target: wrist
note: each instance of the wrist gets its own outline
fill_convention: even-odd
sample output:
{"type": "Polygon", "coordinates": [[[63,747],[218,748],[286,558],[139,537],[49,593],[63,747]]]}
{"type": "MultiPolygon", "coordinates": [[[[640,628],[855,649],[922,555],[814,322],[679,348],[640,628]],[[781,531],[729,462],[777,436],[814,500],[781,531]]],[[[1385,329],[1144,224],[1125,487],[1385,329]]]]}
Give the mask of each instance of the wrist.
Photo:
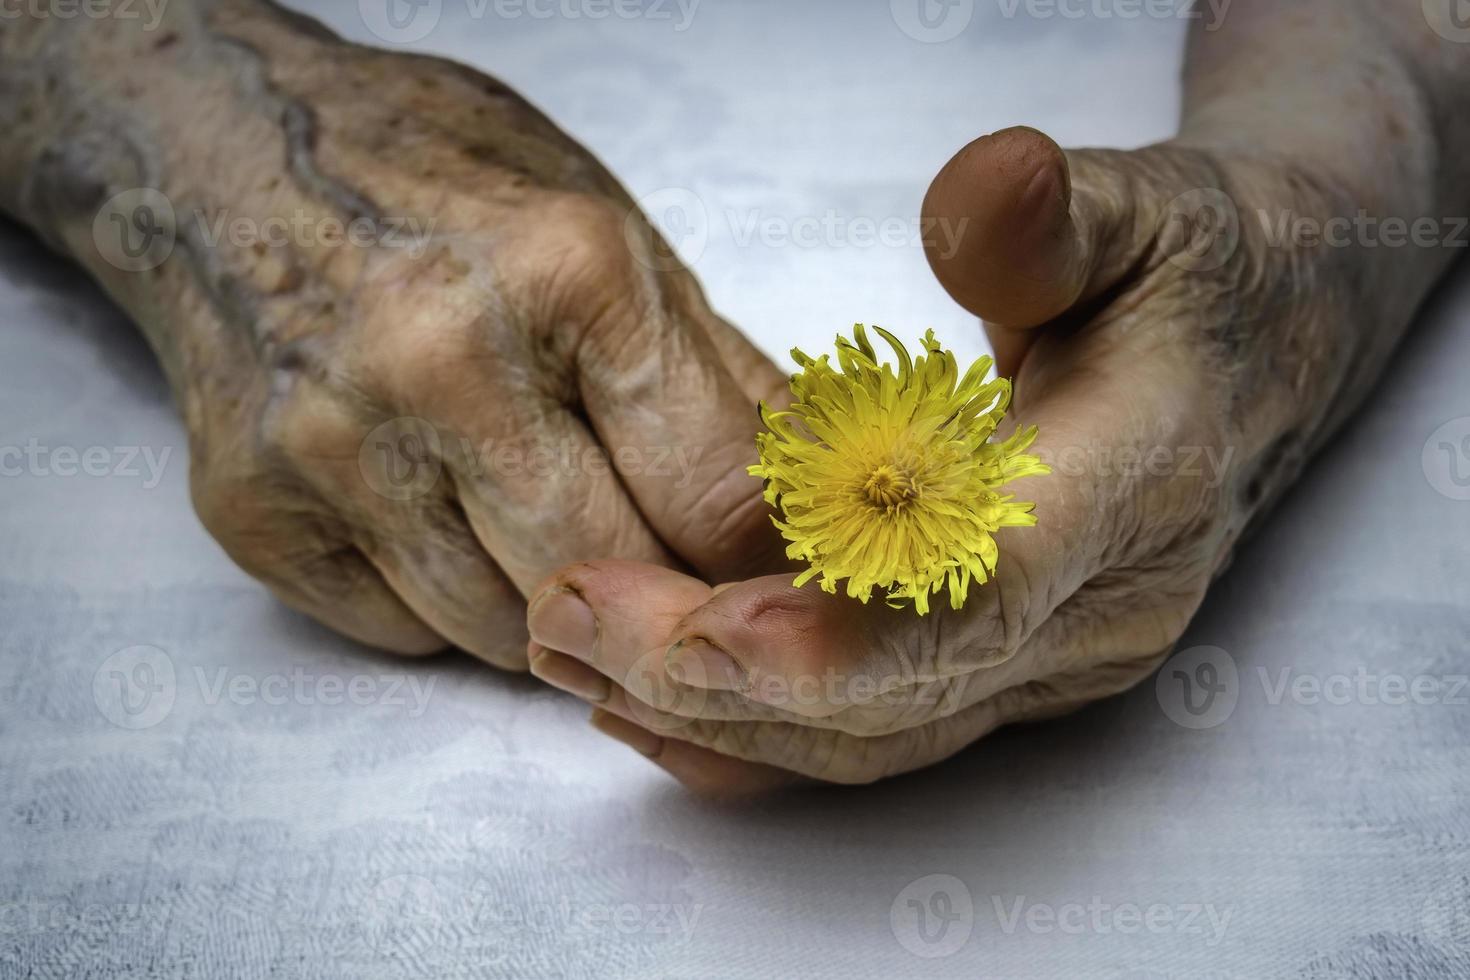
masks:
{"type": "Polygon", "coordinates": [[[1267,197],[1273,221],[1301,217],[1310,241],[1300,246],[1316,266],[1329,249],[1341,260],[1333,264],[1356,278],[1353,313],[1371,324],[1370,330],[1390,346],[1438,277],[1456,255],[1457,223],[1470,206],[1470,129],[1465,126],[1463,98],[1470,48],[1449,42],[1429,25],[1430,10],[1404,12],[1395,5],[1317,0],[1301,0],[1288,15],[1275,0],[1238,0],[1218,31],[1194,31],[1185,64],[1184,105],[1178,143],[1230,160],[1242,160],[1281,177],[1267,197]],[[1330,221],[1334,242],[1320,243],[1330,221]]]}

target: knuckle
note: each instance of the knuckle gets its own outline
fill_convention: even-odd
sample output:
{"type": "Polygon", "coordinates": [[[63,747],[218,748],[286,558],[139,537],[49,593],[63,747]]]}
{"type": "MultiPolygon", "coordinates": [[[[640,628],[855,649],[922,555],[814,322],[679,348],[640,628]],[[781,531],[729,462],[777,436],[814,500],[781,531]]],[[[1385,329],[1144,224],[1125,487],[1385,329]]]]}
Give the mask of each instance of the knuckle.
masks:
{"type": "Polygon", "coordinates": [[[553,341],[564,354],[590,343],[598,357],[621,365],[673,363],[680,359],[662,347],[679,342],[678,336],[668,328],[670,316],[664,305],[672,300],[672,291],[662,288],[663,281],[644,255],[646,223],[636,209],[624,208],[609,199],[584,195],[560,195],[550,208],[537,246],[554,253],[555,261],[545,264],[549,272],[538,285],[544,314],[536,320],[563,335],[553,341]],[[641,345],[629,344],[634,333],[645,339],[641,345]]]}
{"type": "Polygon", "coordinates": [[[557,196],[548,211],[556,224],[544,227],[555,227],[566,236],[566,246],[570,248],[569,257],[593,263],[601,263],[611,259],[624,259],[627,255],[625,228],[630,211],[621,208],[608,198],[580,193],[568,193],[557,196]]]}
{"type": "Polygon", "coordinates": [[[864,648],[850,642],[849,623],[835,622],[827,612],[833,608],[825,595],[813,588],[802,590],[784,587],[759,592],[725,613],[762,642],[782,665],[782,673],[789,679],[820,679],[831,671],[844,669],[855,652],[864,648]]]}
{"type": "Polygon", "coordinates": [[[196,514],[204,527],[220,544],[233,554],[232,546],[245,536],[242,529],[253,523],[251,517],[258,500],[254,486],[247,480],[212,478],[196,466],[191,475],[191,497],[196,514]]]}
{"type": "MultiPolygon", "coordinates": [[[[452,468],[463,477],[462,492],[472,496],[478,511],[496,527],[515,530],[531,542],[543,527],[561,527],[566,534],[595,535],[607,546],[627,544],[631,513],[619,506],[614,483],[596,478],[598,471],[581,452],[582,447],[547,439],[525,430],[495,443],[476,447],[477,459],[451,446],[452,468]]],[[[606,554],[632,554],[612,549],[606,554]]]]}
{"type": "MultiPolygon", "coordinates": [[[[908,609],[896,611],[906,620],[872,630],[867,646],[870,650],[868,669],[873,674],[881,689],[908,688],[952,672],[947,660],[952,645],[949,638],[950,623],[947,609],[935,609],[928,615],[918,618],[908,609]]],[[[886,616],[894,615],[894,611],[883,609],[882,614],[886,616]]]]}
{"type": "Polygon", "coordinates": [[[338,462],[346,458],[355,462],[362,426],[353,419],[342,402],[314,384],[296,384],[288,392],[268,405],[259,425],[260,444],[269,460],[274,457],[298,466],[338,462]]]}
{"type": "Polygon", "coordinates": [[[548,295],[554,303],[585,301],[604,303],[613,292],[609,287],[632,276],[635,268],[627,229],[636,224],[631,219],[635,212],[621,208],[610,199],[582,193],[558,193],[549,198],[534,228],[526,237],[527,251],[548,261],[533,263],[530,268],[546,270],[547,282],[554,287],[548,295]]]}
{"type": "Polygon", "coordinates": [[[1005,567],[998,568],[993,589],[996,607],[995,622],[997,630],[991,655],[983,666],[997,665],[1011,659],[1038,625],[1033,615],[1033,610],[1046,608],[1049,604],[1044,597],[1038,597],[1038,591],[1048,581],[1048,577],[1034,572],[1023,555],[1014,555],[1005,567]]]}
{"type": "Polygon", "coordinates": [[[338,551],[323,523],[300,518],[300,501],[293,500],[290,491],[284,491],[263,480],[246,477],[192,480],[191,491],[195,511],[205,529],[237,564],[256,578],[272,583],[294,583],[317,576],[325,582],[342,576],[333,574],[332,556],[338,551]]]}
{"type": "Polygon", "coordinates": [[[483,410],[486,378],[512,379],[525,372],[524,359],[514,331],[504,329],[496,313],[481,310],[477,303],[464,310],[460,304],[443,299],[437,302],[419,304],[430,312],[433,319],[417,324],[400,319],[372,331],[373,342],[356,355],[356,372],[362,377],[363,387],[385,402],[420,412],[453,418],[465,413],[454,411],[458,405],[470,411],[483,410]]]}

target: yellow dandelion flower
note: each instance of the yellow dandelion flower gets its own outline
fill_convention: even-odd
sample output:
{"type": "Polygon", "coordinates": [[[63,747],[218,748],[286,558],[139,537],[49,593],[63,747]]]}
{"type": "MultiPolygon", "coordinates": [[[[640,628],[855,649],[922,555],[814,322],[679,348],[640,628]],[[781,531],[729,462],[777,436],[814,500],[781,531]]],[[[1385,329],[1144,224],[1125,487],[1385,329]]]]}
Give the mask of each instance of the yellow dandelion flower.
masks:
{"type": "Polygon", "coordinates": [[[877,587],[894,606],[911,599],[919,615],[927,614],[930,594],[947,586],[951,607],[961,608],[972,580],[982,585],[993,573],[999,553],[992,534],[1001,527],[1035,525],[1033,505],[996,492],[1012,479],[1051,472],[1037,457],[1025,453],[1037,435],[1035,427],[1020,429],[1002,442],[991,439],[1010,402],[1010,383],[1003,379],[985,380],[993,360],[982,356],[960,379],[955,354],[940,347],[931,329],[923,339],[924,353],[915,359],[891,333],[874,327],[897,356],[898,368],[880,362],[862,324],[854,325],[854,340],[837,337],[837,371],[826,356],[814,359],[795,349],[791,354],[802,370],[790,380],[795,404],[779,413],[761,404],[761,417],[769,431],[757,435],[760,462],[748,470],[765,481],[765,499],[781,512],[773,521],[789,543],[787,555],[811,565],[794,579],[797,587],[818,576],[823,590],[834,593],[845,578],[847,595],[866,602],[877,587]]]}

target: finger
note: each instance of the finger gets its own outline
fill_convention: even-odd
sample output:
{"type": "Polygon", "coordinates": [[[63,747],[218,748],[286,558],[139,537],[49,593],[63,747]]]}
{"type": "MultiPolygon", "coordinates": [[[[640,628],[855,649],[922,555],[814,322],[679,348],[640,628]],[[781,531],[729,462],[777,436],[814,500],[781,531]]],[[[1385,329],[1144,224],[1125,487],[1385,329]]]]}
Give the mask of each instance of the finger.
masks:
{"type": "Polygon", "coordinates": [[[527,643],[527,656],[531,673],[539,679],[594,706],[606,702],[611,690],[611,680],[595,668],[576,659],[546,647],[533,639],[527,643]]]}
{"type": "Polygon", "coordinates": [[[765,796],[800,782],[802,777],[790,771],[725,755],[682,740],[662,736],[624,718],[606,711],[594,709],[590,721],[600,732],[632,748],[664,769],[688,788],[701,796],[726,801],[765,796]]]}
{"type": "MultiPolygon", "coordinates": [[[[651,709],[644,723],[667,727],[669,718],[744,721],[797,721],[869,735],[915,726],[972,702],[965,676],[926,677],[907,654],[896,664],[870,649],[873,628],[850,630],[858,613],[852,600],[791,587],[789,575],[754,581],[799,604],[794,618],[808,635],[804,642],[780,634],[784,649],[755,651],[744,648],[735,630],[718,632],[718,640],[686,631],[689,615],[722,596],[738,594],[753,583],[734,584],[713,590],[697,580],[663,568],[628,562],[582,562],[561,571],[531,602],[527,619],[534,642],[557,652],[532,662],[533,674],[596,705],[606,700],[611,685],[629,694],[634,705],[651,709]]],[[[757,640],[765,639],[765,625],[758,625],[750,634],[757,640]]],[[[894,628],[907,630],[913,624],[901,619],[894,628]]],[[[729,614],[745,615],[743,605],[729,614]]]]}
{"type": "Polygon", "coordinates": [[[613,478],[587,463],[597,448],[583,432],[579,435],[565,411],[549,410],[543,420],[527,417],[531,403],[522,400],[491,419],[514,427],[515,440],[496,442],[483,411],[458,418],[466,402],[452,385],[441,385],[425,394],[416,410],[452,418],[453,426],[410,415],[363,420],[339,400],[306,388],[275,419],[280,450],[298,476],[299,490],[350,527],[347,533],[416,618],[466,651],[505,669],[525,670],[523,596],[507,569],[519,574],[526,590],[557,565],[600,547],[641,555],[650,561],[671,560],[613,478]],[[561,534],[544,533],[559,520],[561,534]]]}
{"type": "Polygon", "coordinates": [[[760,481],[746,472],[757,460],[754,438],[759,427],[757,400],[783,398],[786,378],[773,364],[709,311],[692,276],[682,268],[671,271],[651,260],[656,233],[637,215],[618,230],[626,238],[613,279],[627,284],[576,352],[578,382],[591,422],[603,444],[628,461],[618,472],[643,514],[665,543],[708,579],[722,581],[784,566],[784,549],[769,522],[760,481]]]}
{"type": "MultiPolygon", "coordinates": [[[[1145,608],[1100,618],[1080,600],[1063,604],[1043,621],[1014,656],[982,669],[965,668],[930,680],[911,679],[924,669],[887,667],[892,684],[879,684],[876,666],[843,671],[834,666],[852,645],[839,642],[823,655],[831,659],[801,684],[799,671],[757,674],[750,682],[745,668],[728,667],[730,681],[718,678],[719,666],[707,659],[688,667],[678,661],[680,615],[709,591],[665,568],[609,562],[578,565],[559,578],[532,602],[533,633],[575,653],[566,656],[533,640],[531,670],[537,677],[596,706],[604,706],[616,690],[625,698],[628,717],[662,734],[674,735],[691,720],[791,722],[870,737],[922,726],[1041,677],[1080,675],[1103,683],[1109,665],[1146,672],[1168,642],[1168,611],[1145,608]],[[1090,675],[1091,664],[1103,665],[1090,675]]],[[[902,662],[912,665],[919,655],[905,651],[902,662]]],[[[715,591],[723,595],[738,587],[728,586],[715,591]]],[[[753,660],[740,651],[733,658],[753,660]]]]}
{"type": "Polygon", "coordinates": [[[986,322],[984,328],[996,365],[997,376],[1014,378],[1019,374],[1021,364],[1035,337],[1035,333],[1030,330],[1019,330],[986,322]]]}
{"type": "Polygon", "coordinates": [[[332,400],[307,398],[289,400],[259,437],[268,454],[287,462],[286,467],[269,458],[263,468],[257,468],[260,461],[231,442],[214,450],[201,442],[191,463],[191,496],[200,521],[239,566],[268,586],[284,603],[363,643],[402,654],[423,654],[445,649],[449,643],[402,602],[360,550],[355,498],[368,495],[354,458],[360,435],[334,410],[332,400]],[[332,476],[324,490],[315,478],[332,476]]]}
{"type": "MultiPolygon", "coordinates": [[[[531,599],[527,619],[533,643],[566,656],[543,657],[531,666],[538,677],[597,704],[610,682],[661,713],[687,718],[790,720],[785,704],[752,703],[743,692],[732,666],[683,657],[672,638],[680,620],[714,593],[704,582],[671,570],[642,563],[610,560],[578,563],[560,571],[531,599]],[[712,678],[704,676],[705,669],[732,671],[726,677],[712,678]]],[[[813,711],[830,714],[819,694],[801,691],[813,711]]]]}
{"type": "MultiPolygon", "coordinates": [[[[871,738],[791,723],[690,721],[658,716],[614,688],[598,710],[623,720],[618,737],[643,753],[664,760],[674,746],[686,744],[784,772],[835,783],[865,783],[938,763],[1006,724],[1053,719],[1100,699],[1125,691],[1150,675],[1162,654],[1151,659],[1089,665],[1080,671],[1065,672],[1006,688],[960,711],[925,724],[871,738]]],[[[706,754],[690,759],[700,765],[714,765],[706,754]]],[[[664,766],[683,780],[682,768],[664,766]]],[[[742,777],[754,783],[756,775],[742,777]]]]}
{"type": "Polygon", "coordinates": [[[745,394],[750,404],[763,401],[770,405],[784,407],[790,400],[788,377],[753,342],[728,321],[708,309],[701,290],[691,276],[690,287],[698,301],[691,301],[695,308],[690,314],[704,329],[720,356],[728,372],[745,394]]]}
{"type": "Polygon", "coordinates": [[[708,707],[704,679],[699,677],[699,704],[679,704],[690,691],[689,679],[670,675],[665,666],[671,628],[689,611],[711,596],[711,588],[696,578],[645,563],[610,560],[578,563],[556,573],[531,600],[526,618],[533,643],[566,656],[542,659],[532,665],[533,672],[547,681],[596,703],[599,699],[588,692],[605,693],[607,680],[636,691],[640,698],[667,711],[699,714],[708,707]],[[602,680],[590,678],[586,671],[596,672],[602,680]],[[561,664],[570,658],[575,665],[561,664]]]}
{"type": "Polygon", "coordinates": [[[281,454],[291,461],[303,493],[309,493],[349,528],[346,532],[401,601],[438,634],[471,653],[505,669],[524,670],[524,615],[520,594],[477,539],[458,497],[458,484],[445,462],[477,449],[423,418],[408,416],[363,421],[340,401],[309,389],[283,409],[276,420],[281,454]]]}
{"type": "Polygon", "coordinates": [[[528,611],[529,631],[534,642],[595,665],[601,664],[603,651],[616,652],[618,657],[629,657],[623,650],[646,646],[661,633],[666,634],[684,615],[714,594],[709,585],[691,576],[644,563],[616,560],[578,562],[563,569],[547,580],[532,597],[528,611]]]}
{"type": "Polygon", "coordinates": [[[938,279],[955,300],[987,322],[1002,375],[1013,376],[1030,341],[1027,330],[1055,318],[1112,285],[1143,257],[1156,229],[1140,221],[1130,168],[1111,167],[1094,150],[1065,153],[1048,137],[1032,128],[1014,127],[976,140],[959,151],[934,178],[923,205],[927,256],[938,279]]]}
{"type": "MultiPolygon", "coordinates": [[[[484,549],[523,595],[559,565],[588,556],[619,555],[655,562],[675,560],[642,518],[595,434],[579,416],[579,397],[565,351],[548,352],[543,345],[554,341],[528,325],[551,322],[557,336],[578,335],[589,313],[586,309],[533,308],[527,295],[500,296],[500,277],[494,283],[498,301],[467,321],[427,324],[434,341],[426,344],[420,331],[402,331],[402,324],[425,315],[416,307],[379,310],[363,368],[376,399],[399,413],[371,430],[372,452],[353,462],[388,472],[374,482],[397,497],[407,476],[413,493],[443,492],[455,498],[484,549]]],[[[537,281],[533,289],[523,267],[504,269],[503,277],[538,298],[560,294],[554,283],[537,281]]],[[[518,239],[496,246],[507,262],[531,262],[537,243],[518,239]]],[[[485,304],[478,286],[465,297],[446,286],[446,303],[485,304]]],[[[561,269],[564,256],[546,257],[546,269],[561,269]]],[[[554,215],[538,227],[557,227],[554,215]]]]}
{"type": "Polygon", "coordinates": [[[403,655],[417,656],[440,652],[448,648],[451,643],[411,610],[382,578],[369,561],[356,549],[348,548],[303,565],[289,581],[270,574],[258,575],[284,603],[311,616],[330,628],[364,644],[403,655]]]}
{"type": "Polygon", "coordinates": [[[456,646],[503,670],[526,670],[524,601],[519,591],[482,549],[461,512],[447,500],[435,500],[418,508],[410,526],[381,529],[372,536],[368,551],[371,561],[391,588],[425,623],[456,646]]]}
{"type": "Polygon", "coordinates": [[[521,594],[527,595],[554,570],[575,560],[616,556],[672,566],[679,563],[646,521],[616,473],[616,463],[582,422],[560,403],[509,407],[490,430],[482,421],[461,420],[476,437],[450,448],[448,466],[461,504],[474,534],[521,594]]]}
{"type": "Polygon", "coordinates": [[[593,705],[592,723],[603,733],[629,746],[654,761],[696,792],[713,797],[735,797],[769,792],[798,780],[795,774],[719,754],[638,724],[638,710],[631,707],[624,691],[619,693],[616,704],[621,715],[599,709],[613,697],[614,686],[610,679],[593,667],[532,641],[527,648],[532,673],[544,681],[593,705]]]}
{"type": "Polygon", "coordinates": [[[876,601],[865,606],[815,588],[795,589],[788,574],[731,584],[702,603],[671,598],[666,571],[649,567],[633,573],[599,564],[582,566],[566,577],[578,594],[554,599],[532,610],[532,635],[553,637],[651,707],[667,714],[705,719],[795,721],[867,735],[911,727],[978,700],[970,674],[979,666],[1005,662],[1004,636],[992,607],[969,622],[945,609],[923,618],[876,601]],[[564,606],[575,602],[597,624],[594,648],[577,647],[545,623],[564,606]],[[638,577],[644,585],[636,591],[609,588],[610,581],[638,577]],[[950,649],[953,644],[968,644],[962,653],[950,649]]]}
{"type": "Polygon", "coordinates": [[[261,534],[261,525],[252,525],[253,530],[241,532],[242,524],[222,532],[210,529],[239,566],[266,585],[283,603],[364,644],[404,655],[422,655],[446,650],[451,642],[438,633],[401,600],[362,552],[339,536],[324,542],[319,535],[321,524],[303,516],[273,515],[272,530],[261,534]]]}
{"type": "MultiPolygon", "coordinates": [[[[617,562],[585,563],[620,570],[611,574],[611,580],[643,579],[648,585],[635,591],[656,594],[660,583],[672,586],[652,602],[629,602],[626,616],[611,616],[595,622],[595,615],[573,585],[554,584],[532,599],[529,615],[532,635],[530,670],[536,677],[595,706],[605,701],[614,684],[639,702],[671,716],[725,720],[793,720],[797,717],[781,707],[752,702],[739,692],[711,689],[703,677],[690,677],[687,668],[667,669],[670,626],[699,601],[698,596],[678,600],[679,580],[694,581],[656,566],[617,562]]],[[[800,692],[809,701],[820,697],[820,692],[800,692]]],[[[707,595],[709,588],[699,585],[699,595],[707,595]]]]}
{"type": "Polygon", "coordinates": [[[623,730],[640,740],[639,750],[661,754],[675,743],[685,742],[722,755],[827,782],[862,784],[939,762],[1013,718],[1024,717],[1031,706],[1047,696],[1045,685],[1033,684],[1009,689],[956,713],[922,725],[874,737],[864,737],[832,729],[785,722],[728,722],[665,716],[630,698],[615,685],[598,709],[637,727],[623,730]]]}

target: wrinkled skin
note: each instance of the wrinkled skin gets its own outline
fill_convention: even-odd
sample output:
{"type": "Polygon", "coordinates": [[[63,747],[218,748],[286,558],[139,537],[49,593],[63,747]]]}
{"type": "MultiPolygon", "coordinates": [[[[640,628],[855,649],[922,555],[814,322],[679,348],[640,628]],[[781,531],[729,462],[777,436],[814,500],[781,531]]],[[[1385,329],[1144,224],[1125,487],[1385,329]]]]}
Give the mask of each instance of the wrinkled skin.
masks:
{"type": "MultiPolygon", "coordinates": [[[[998,574],[955,612],[941,599],[929,616],[791,586],[789,574],[757,578],[718,590],[678,572],[627,562],[588,562],[563,570],[530,612],[536,644],[572,657],[538,651],[532,670],[606,695],[602,709],[666,736],[659,752],[676,755],[691,745],[824,780],[861,783],[937,761],[1006,722],[1052,716],[1129,687],[1151,674],[1178,639],[1251,518],[1295,475],[1323,419],[1296,406],[1321,405],[1349,367],[1340,345],[1353,310],[1350,293],[1321,295],[1307,311],[1287,301],[1312,261],[1247,236],[1226,264],[1208,271],[1214,234],[1203,226],[1192,239],[1170,234],[1170,200],[1227,174],[1236,200],[1276,208],[1292,193],[1296,210],[1322,214],[1324,202],[1298,199],[1311,191],[1240,162],[1227,169],[1193,151],[1163,147],[1130,154],[1078,151],[1069,157],[1076,231],[1086,238],[1086,271],[1037,297],[1005,285],[1010,268],[988,290],[973,283],[1014,251],[1002,241],[971,241],[951,263],[935,258],[936,271],[958,299],[994,313],[1036,319],[1035,307],[1082,286],[1054,326],[1036,336],[993,325],[997,348],[1013,367],[1023,346],[1012,417],[1041,429],[1035,450],[1055,471],[1008,488],[1036,505],[1038,527],[1001,530],[998,574]],[[688,663],[688,642],[666,661],[679,681],[649,682],[649,669],[686,637],[705,640],[688,663]],[[595,634],[577,633],[577,595],[595,611],[595,634]]],[[[1037,210],[1053,209],[1067,222],[1065,169],[1059,152],[1039,133],[1015,129],[967,146],[936,181],[927,204],[937,218],[988,212],[992,202],[974,200],[976,186],[995,196],[998,175],[1015,176],[1018,206],[1033,173],[1050,183],[1037,210]]],[[[1068,270],[1076,256],[1027,258],[1068,270]]]]}
{"type": "Polygon", "coordinates": [[[1056,470],[1011,488],[1036,504],[1039,526],[1001,530],[998,574],[957,612],[943,607],[927,617],[792,586],[786,574],[714,587],[688,575],[634,562],[579,562],[550,577],[529,608],[533,672],[595,705],[593,722],[698,790],[723,795],[765,791],[802,777],[856,784],[933,764],[1007,722],[1051,717],[1139,683],[1166,657],[1239,541],[1364,398],[1430,287],[1456,254],[1442,238],[1387,246],[1374,234],[1352,233],[1335,244],[1278,230],[1302,217],[1318,224],[1366,214],[1403,221],[1466,214],[1470,129],[1462,108],[1470,49],[1429,26],[1430,6],[1384,0],[1305,0],[1287,12],[1272,0],[1239,0],[1218,33],[1196,29],[1186,61],[1184,121],[1177,140],[1133,152],[1060,149],[1036,131],[1011,129],[968,145],[939,173],[925,201],[925,218],[968,228],[955,255],[929,254],[938,278],[956,300],[984,319],[1003,374],[1015,374],[1014,419],[1041,428],[1036,449],[1056,470]]]}
{"type": "Polygon", "coordinates": [[[525,669],[524,594],[553,569],[576,558],[616,556],[694,569],[716,580],[748,574],[780,553],[743,469],[754,460],[755,402],[782,387],[780,372],[707,306],[698,286],[593,156],[498,82],[448,62],[347,46],[312,24],[251,0],[175,3],[158,33],[131,33],[128,21],[95,28],[84,20],[0,21],[9,129],[0,156],[4,206],[84,264],[142,325],[165,363],[189,430],[193,498],[201,520],[235,560],[292,605],[359,640],[403,654],[458,646],[504,668],[525,669]],[[93,237],[93,219],[112,195],[136,186],[159,187],[180,219],[177,245],[157,269],[117,269],[93,237]],[[383,232],[362,244],[332,240],[319,223],[366,216],[383,232]],[[269,221],[303,217],[308,230],[269,237],[269,221]]]}

